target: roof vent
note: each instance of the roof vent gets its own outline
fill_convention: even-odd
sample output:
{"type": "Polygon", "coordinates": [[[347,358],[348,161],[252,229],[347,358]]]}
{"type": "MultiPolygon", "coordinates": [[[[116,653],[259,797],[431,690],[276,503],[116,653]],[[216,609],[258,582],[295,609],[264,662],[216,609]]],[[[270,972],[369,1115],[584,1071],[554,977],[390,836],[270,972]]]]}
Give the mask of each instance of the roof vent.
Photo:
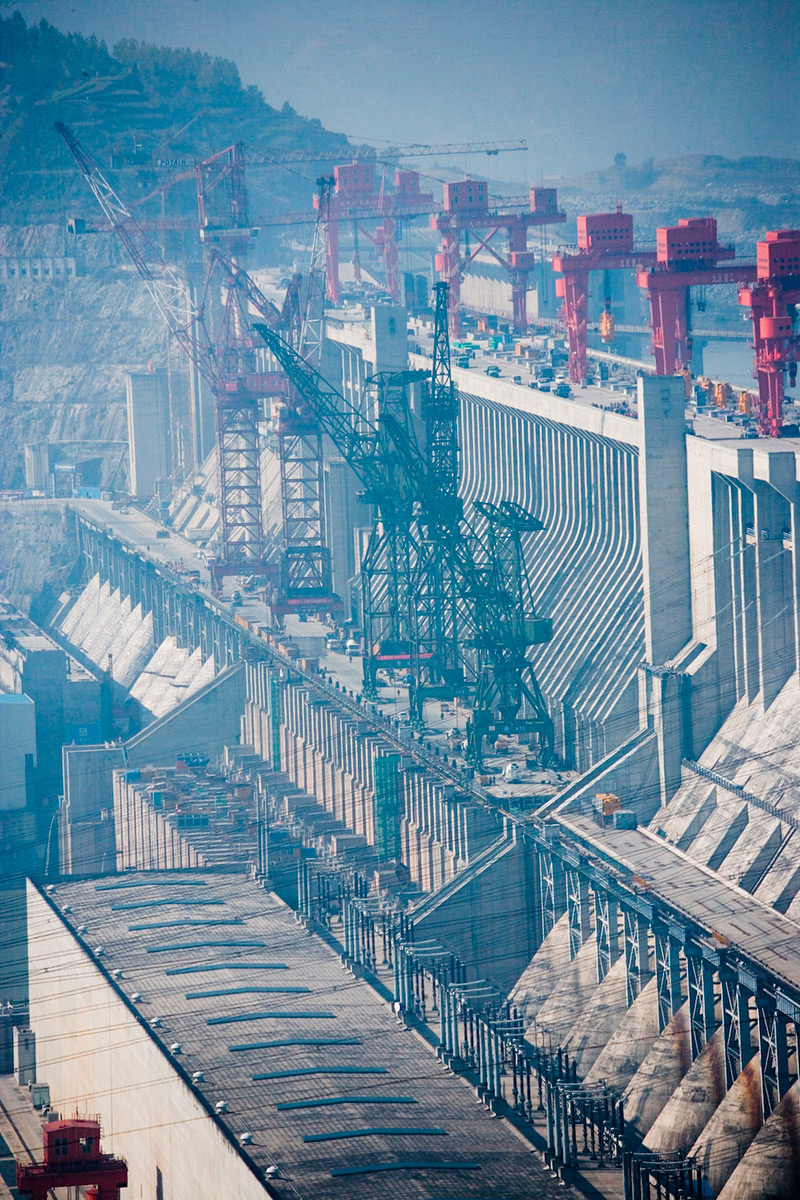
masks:
{"type": "Polygon", "coordinates": [[[48,884],[45,889],[48,895],[52,895],[55,891],[55,885],[51,884],[48,884]]]}
{"type": "Polygon", "coordinates": [[[69,904],[65,904],[62,909],[63,913],[67,914],[71,912],[71,907],[69,904]]]}
{"type": "Polygon", "coordinates": [[[241,1133],[239,1137],[240,1144],[244,1145],[248,1145],[252,1143],[253,1137],[252,1132],[246,1131],[241,1133]]]}
{"type": "Polygon", "coordinates": [[[123,973],[121,969],[115,968],[111,973],[113,978],[117,980],[123,978],[123,973]]]}
{"type": "Polygon", "coordinates": [[[137,1003],[142,1000],[142,994],[138,992],[133,992],[131,995],[132,1002],[137,1003]]]}
{"type": "Polygon", "coordinates": [[[276,1178],[280,1178],[281,1173],[278,1165],[273,1164],[266,1168],[265,1174],[267,1178],[272,1179],[276,1178]]]}
{"type": "Polygon", "coordinates": [[[95,948],[94,952],[97,957],[102,957],[105,953],[105,949],[103,945],[100,945],[95,948]]]}
{"type": "Polygon", "coordinates": [[[162,1024],[162,1021],[160,1017],[154,1017],[151,1021],[152,1027],[157,1028],[161,1028],[162,1024]]]}
{"type": "Polygon", "coordinates": [[[83,924],[79,925],[77,930],[79,934],[86,934],[88,930],[86,925],[83,924]]]}
{"type": "Polygon", "coordinates": [[[182,1054],[182,1044],[179,1042],[171,1043],[170,1050],[175,1056],[182,1054]]]}
{"type": "Polygon", "coordinates": [[[228,1101],[223,1099],[216,1102],[215,1105],[215,1110],[217,1114],[222,1114],[227,1113],[228,1109],[228,1101]]]}
{"type": "Polygon", "coordinates": [[[196,1071],[192,1073],[192,1081],[195,1083],[199,1083],[204,1082],[205,1079],[203,1071],[196,1071]]]}

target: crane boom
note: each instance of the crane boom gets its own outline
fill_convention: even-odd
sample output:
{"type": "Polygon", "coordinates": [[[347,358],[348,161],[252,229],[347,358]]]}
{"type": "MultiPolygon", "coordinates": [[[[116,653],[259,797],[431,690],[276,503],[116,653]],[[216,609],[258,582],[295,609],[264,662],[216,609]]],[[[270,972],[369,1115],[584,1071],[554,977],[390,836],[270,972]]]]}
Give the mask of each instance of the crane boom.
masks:
{"type": "MultiPolygon", "coordinates": [[[[414,143],[383,148],[347,146],[341,149],[312,152],[300,150],[276,152],[252,146],[243,146],[244,161],[248,165],[272,165],[350,161],[378,161],[408,158],[485,153],[491,157],[502,153],[528,151],[528,145],[525,139],[518,140],[428,144],[414,143]]],[[[202,164],[198,161],[185,158],[166,158],[155,161],[158,167],[182,167],[193,168],[202,164]]],[[[228,152],[227,148],[213,157],[217,157],[228,152]]],[[[190,172],[181,178],[190,178],[190,172]]]]}
{"type": "Polygon", "coordinates": [[[193,303],[187,286],[172,268],[167,265],[157,248],[153,245],[105,176],[99,165],[66,125],[56,121],[54,128],[65,142],[113,230],[119,237],[170,331],[212,386],[219,382],[210,338],[201,313],[193,303]]]}

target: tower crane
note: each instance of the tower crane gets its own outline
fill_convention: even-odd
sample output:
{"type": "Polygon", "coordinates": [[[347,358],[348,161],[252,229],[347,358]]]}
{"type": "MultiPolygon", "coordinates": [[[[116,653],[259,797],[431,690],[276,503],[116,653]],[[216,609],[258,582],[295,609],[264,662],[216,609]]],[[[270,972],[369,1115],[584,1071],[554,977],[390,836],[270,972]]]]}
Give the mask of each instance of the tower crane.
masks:
{"type": "MultiPolygon", "coordinates": [[[[423,144],[389,147],[381,151],[369,148],[315,152],[267,150],[237,142],[200,162],[188,159],[163,159],[158,166],[181,166],[188,168],[135,202],[141,205],[174,185],[195,178],[199,195],[209,198],[205,205],[201,202],[201,228],[207,227],[207,238],[219,239],[220,233],[214,222],[216,197],[222,196],[227,201],[222,211],[234,213],[234,230],[254,237],[257,229],[248,229],[244,167],[333,162],[334,186],[330,201],[327,284],[329,300],[339,302],[339,268],[338,245],[339,221],[351,221],[358,230],[358,222],[374,218],[380,222],[374,235],[361,226],[360,231],[378,248],[385,265],[387,294],[396,302],[400,303],[399,250],[400,222],[415,216],[437,212],[432,193],[420,191],[420,177],[416,171],[396,170],[393,191],[386,187],[386,165],[404,158],[484,153],[489,156],[528,150],[526,140],[511,141],[423,144]],[[376,165],[383,165],[380,190],[376,191],[376,165]]],[[[300,214],[261,221],[257,227],[313,219],[300,214]]],[[[513,235],[519,244],[520,231],[513,235]]]]}
{"type": "MultiPolygon", "coordinates": [[[[336,612],[342,604],[333,591],[331,560],[326,534],[322,432],[318,420],[304,398],[289,382],[287,395],[277,411],[282,530],[283,543],[279,592],[272,605],[278,616],[294,611],[336,612]]],[[[296,350],[314,367],[319,369],[324,335],[325,286],[328,250],[329,209],[333,180],[322,176],[317,183],[318,214],[303,306],[298,288],[296,295],[296,350]]]]}
{"type": "Polygon", "coordinates": [[[206,277],[201,304],[194,305],[186,286],[165,263],[95,163],[64,126],[57,128],[74,154],[111,227],[119,234],[170,328],[211,386],[215,399],[222,541],[222,555],[211,571],[216,583],[227,572],[265,572],[258,428],[261,400],[276,397],[281,506],[282,551],[271,599],[274,614],[279,617],[293,611],[330,611],[340,604],[332,589],[330,555],[326,545],[322,441],[319,426],[296,395],[287,396],[284,377],[259,371],[249,323],[248,305],[318,364],[323,332],[328,216],[326,201],[333,181],[320,180],[321,201],[304,308],[299,274],[292,277],[281,311],[262,294],[240,262],[252,239],[242,153],[239,144],[210,157],[189,174],[196,176],[200,235],[206,249],[206,277]],[[214,281],[222,284],[226,300],[215,340],[211,337],[205,310],[214,281]],[[165,290],[171,287],[187,297],[181,311],[165,290]],[[202,344],[190,334],[195,325],[201,334],[202,344]]]}
{"type": "MultiPolygon", "coordinates": [[[[425,696],[451,694],[464,683],[457,642],[458,619],[453,570],[438,552],[438,540],[425,523],[417,520],[413,498],[400,491],[377,496],[378,512],[361,566],[364,629],[364,687],[367,698],[377,699],[376,678],[378,666],[405,667],[409,673],[411,724],[421,726],[425,696]]],[[[458,398],[452,383],[447,326],[447,284],[436,284],[436,303],[433,372],[411,371],[375,376],[370,385],[377,394],[372,409],[381,421],[405,430],[404,440],[416,444],[406,388],[411,383],[422,382],[422,418],[425,424],[425,457],[437,522],[459,523],[463,510],[459,497],[458,398]]]]}
{"type": "Polygon", "coordinates": [[[250,330],[247,302],[255,299],[261,318],[276,328],[282,324],[283,314],[254,287],[243,271],[217,251],[210,253],[202,297],[197,304],[186,284],[168,264],[140,228],[91,155],[66,126],[59,122],[54,128],[65,141],[115,233],[119,237],[168,328],[210,386],[214,396],[220,501],[221,548],[210,573],[217,588],[223,575],[245,570],[256,572],[264,569],[258,430],[259,405],[263,398],[281,394],[286,385],[279,372],[265,370],[250,330]],[[215,284],[224,284],[224,303],[218,331],[213,337],[206,316],[206,303],[215,284]]]}
{"type": "MultiPolygon", "coordinates": [[[[439,560],[452,572],[458,608],[458,641],[468,643],[477,661],[474,709],[468,730],[468,751],[471,762],[481,763],[485,736],[500,728],[526,730],[538,734],[543,761],[552,753],[553,727],[528,654],[529,647],[550,641],[553,622],[536,616],[521,545],[522,535],[543,528],[540,521],[510,502],[474,505],[481,522],[465,519],[452,505],[441,507],[441,483],[417,437],[405,403],[386,405],[374,420],[345,398],[268,325],[256,324],[256,328],[294,387],[362,482],[366,500],[404,520],[411,516],[410,554],[418,553],[418,541],[431,541],[439,560]],[[527,702],[531,714],[521,719],[520,711],[527,702]]],[[[415,620],[416,597],[408,587],[403,616],[408,642],[415,620]]],[[[413,580],[418,563],[409,568],[413,580]]]]}
{"type": "MultiPolygon", "coordinates": [[[[525,139],[516,140],[426,144],[414,143],[386,147],[382,149],[366,146],[359,149],[348,146],[344,149],[317,151],[275,151],[239,143],[241,155],[247,165],[282,165],[308,163],[339,162],[344,158],[365,162],[391,162],[400,158],[433,157],[482,153],[495,158],[499,153],[528,151],[528,145],[525,139]]],[[[195,168],[198,164],[195,160],[177,157],[157,160],[156,167],[175,167],[180,166],[195,168]]],[[[232,148],[226,148],[219,155],[227,155],[232,148]]],[[[183,178],[191,177],[190,171],[183,178]]]]}

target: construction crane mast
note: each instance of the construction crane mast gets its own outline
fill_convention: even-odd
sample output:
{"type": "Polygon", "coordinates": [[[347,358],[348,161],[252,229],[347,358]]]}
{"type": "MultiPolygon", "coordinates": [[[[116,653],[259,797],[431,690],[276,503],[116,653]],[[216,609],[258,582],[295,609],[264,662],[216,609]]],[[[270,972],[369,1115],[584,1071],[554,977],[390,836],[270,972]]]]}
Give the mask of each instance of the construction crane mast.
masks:
{"type": "MultiPolygon", "coordinates": [[[[326,534],[323,445],[320,425],[302,396],[290,383],[286,400],[278,409],[278,450],[283,544],[279,593],[273,604],[273,610],[281,616],[294,611],[336,612],[342,604],[333,591],[331,561],[326,534]]],[[[297,290],[295,304],[299,328],[296,349],[314,368],[319,369],[323,344],[326,282],[330,228],[330,201],[334,180],[322,176],[317,182],[317,215],[304,306],[297,290]]]]}
{"type": "Polygon", "coordinates": [[[467,745],[472,762],[480,764],[485,736],[500,729],[527,730],[538,735],[542,761],[552,754],[553,727],[528,654],[529,647],[550,641],[553,623],[536,615],[523,555],[522,536],[543,528],[539,521],[512,503],[475,505],[478,522],[459,516],[454,504],[441,520],[440,479],[431,468],[431,459],[419,444],[406,404],[387,404],[375,420],[355,407],[302,358],[272,329],[266,325],[255,325],[291,382],[364,485],[366,499],[390,514],[395,524],[408,520],[407,548],[411,563],[401,565],[412,585],[398,588],[399,604],[407,606],[399,621],[408,642],[412,641],[417,602],[415,582],[427,570],[427,548],[420,544],[430,542],[436,557],[452,575],[457,605],[457,641],[471,648],[465,659],[474,658],[475,701],[467,745]]]}

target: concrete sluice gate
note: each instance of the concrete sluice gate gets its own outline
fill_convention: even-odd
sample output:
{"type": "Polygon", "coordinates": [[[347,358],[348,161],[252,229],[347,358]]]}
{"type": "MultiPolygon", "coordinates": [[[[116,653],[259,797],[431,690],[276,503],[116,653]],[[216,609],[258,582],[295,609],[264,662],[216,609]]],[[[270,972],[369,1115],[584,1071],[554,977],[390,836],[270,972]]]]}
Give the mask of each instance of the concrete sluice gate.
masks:
{"type": "MultiPolygon", "coordinates": [[[[553,1162],[575,1166],[568,1133],[579,1104],[607,1103],[624,1121],[631,1197],[647,1171],[663,1180],[678,1159],[700,1173],[707,1194],[734,1200],[800,1196],[798,1093],[800,1001],[800,817],[797,715],[800,698],[800,574],[794,547],[800,509],[800,443],[788,439],[769,444],[686,436],[681,380],[642,380],[636,421],[455,371],[462,394],[465,501],[515,499],[543,517],[547,528],[528,547],[536,605],[557,623],[553,644],[537,651],[536,669],[557,727],[558,752],[582,774],[554,797],[512,814],[439,769],[386,724],[314,675],[291,670],[245,629],[228,622],[205,630],[206,647],[220,630],[247,650],[239,758],[271,813],[319,856],[300,890],[299,908],[308,919],[329,918],[319,878],[354,862],[369,882],[400,878],[411,908],[397,928],[379,886],[344,906],[346,958],[378,971],[368,935],[381,925],[395,940],[393,990],[403,1010],[428,1022],[434,997],[444,1057],[479,1071],[483,1095],[536,1122],[529,1075],[533,1063],[548,1116],[548,1146],[553,1162]],[[621,819],[596,801],[617,798],[621,819]]],[[[112,558],[60,620],[60,631],[100,666],[111,651],[115,677],[148,697],[193,686],[208,667],[190,633],[165,629],[156,647],[143,584],[134,580],[135,605],[117,587],[112,558]]]]}
{"type": "Polygon", "coordinates": [[[72,602],[62,607],[56,618],[55,629],[100,670],[110,670],[114,680],[140,703],[146,717],[153,719],[164,716],[184,700],[213,680],[216,672],[213,655],[203,660],[201,651],[179,646],[175,636],[169,635],[156,645],[152,613],[144,613],[141,604],[135,604],[96,573],[72,602]]]}

